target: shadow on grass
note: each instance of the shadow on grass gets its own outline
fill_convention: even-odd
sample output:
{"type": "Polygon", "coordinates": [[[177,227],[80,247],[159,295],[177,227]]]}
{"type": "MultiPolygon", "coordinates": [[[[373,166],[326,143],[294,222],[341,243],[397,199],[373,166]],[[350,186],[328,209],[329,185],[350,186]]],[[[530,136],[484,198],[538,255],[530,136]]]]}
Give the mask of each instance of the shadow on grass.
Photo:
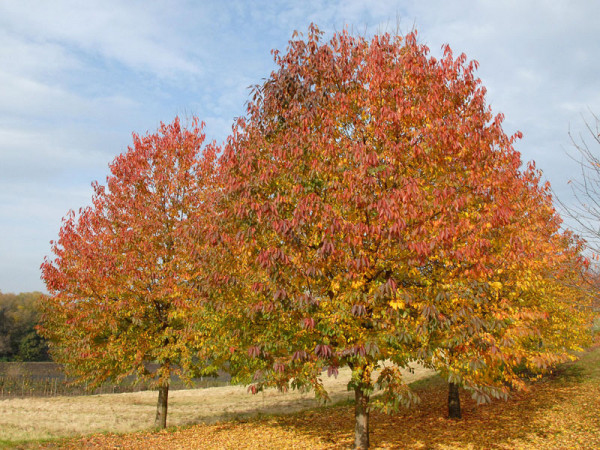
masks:
{"type": "Polygon", "coordinates": [[[555,369],[551,377],[553,379],[561,382],[574,383],[579,383],[584,382],[589,374],[589,371],[585,368],[579,365],[573,364],[565,364],[555,369]]]}

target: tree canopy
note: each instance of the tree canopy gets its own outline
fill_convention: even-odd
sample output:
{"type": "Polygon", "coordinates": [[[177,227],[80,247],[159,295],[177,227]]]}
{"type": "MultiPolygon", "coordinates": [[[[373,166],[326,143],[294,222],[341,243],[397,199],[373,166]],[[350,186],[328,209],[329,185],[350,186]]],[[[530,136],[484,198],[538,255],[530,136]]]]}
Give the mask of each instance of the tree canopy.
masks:
{"type": "MultiPolygon", "coordinates": [[[[397,369],[416,359],[428,363],[445,373],[449,381],[470,387],[482,401],[506,392],[505,382],[516,382],[512,367],[534,356],[526,351],[525,342],[544,333],[564,291],[553,295],[546,291],[564,269],[559,261],[567,258],[574,273],[586,268],[578,254],[581,245],[570,235],[561,233],[550,195],[533,165],[521,169],[520,155],[512,146],[520,134],[510,137],[502,131],[502,115],[493,116],[485,101],[485,90],[474,74],[477,64],[445,47],[442,59],[432,58],[413,32],[405,37],[382,35],[369,40],[341,32],[325,43],[314,25],[305,39],[292,40],[285,55],[274,51],[277,68],[263,84],[255,87],[246,118],[239,120],[221,158],[222,216],[226,225],[221,238],[230,256],[229,294],[243,312],[241,353],[250,357],[243,370],[254,392],[272,384],[281,388],[309,384],[323,397],[322,370],[331,375],[347,364],[354,372],[350,387],[356,392],[356,447],[368,447],[368,399],[375,386],[383,388],[381,406],[394,408],[412,398],[397,369]],[[371,374],[381,368],[375,382],[371,374]]],[[[541,366],[554,359],[556,352],[535,352],[541,366]]],[[[565,327],[586,323],[563,316],[565,327]]]]}
{"type": "Polygon", "coordinates": [[[215,147],[204,145],[203,125],[194,118],[189,129],[181,126],[178,118],[172,124],[162,124],[156,133],[141,137],[133,134],[133,145],[111,163],[106,187],[95,182],[92,206],[80,209],[77,215],[72,210],[63,222],[58,239],[52,246],[53,255],[42,263],[42,276],[51,295],[44,304],[45,309],[43,331],[52,344],[52,354],[57,362],[65,363],[69,372],[80,380],[97,384],[109,379],[119,380],[130,374],[154,381],[159,389],[157,426],[165,427],[169,378],[174,371],[188,377],[198,364],[198,355],[203,336],[193,326],[187,315],[202,308],[196,284],[203,245],[202,220],[211,216],[204,210],[207,186],[213,174],[215,147]],[[149,372],[148,362],[160,363],[156,372],[149,372]]]}
{"type": "Polygon", "coordinates": [[[154,379],[160,391],[157,424],[165,426],[169,376],[175,369],[183,374],[225,367],[254,393],[270,385],[282,389],[312,387],[319,397],[328,398],[322,380],[347,365],[353,371],[349,388],[355,391],[355,446],[363,449],[369,446],[369,412],[374,389],[382,389],[374,405],[389,411],[417,400],[403,381],[400,370],[415,360],[436,369],[449,383],[450,415],[458,415],[458,386],[466,387],[479,402],[506,396],[511,388],[522,388],[521,367],[540,372],[566,358],[589,339],[589,292],[579,289],[579,280],[589,267],[582,255],[583,241],[562,228],[549,188],[532,162],[525,167],[513,145],[520,135],[507,136],[502,127],[503,115],[493,115],[480,80],[474,75],[478,64],[444,46],[443,57],[433,58],[414,32],[403,37],[386,34],[367,39],[340,32],[327,41],[313,24],[306,38],[294,36],[285,54],[273,51],[276,68],[263,84],[254,87],[245,117],[238,119],[223,149],[203,145],[205,137],[197,121],[187,130],[176,120],[144,138],[134,135],[134,146],[114,161],[106,188],[94,183],[93,206],[69,214],[41,270],[51,295],[46,304],[44,333],[52,341],[54,354],[82,379],[97,382],[134,373],[154,379]],[[157,373],[147,373],[148,361],[160,362],[157,373]]]}

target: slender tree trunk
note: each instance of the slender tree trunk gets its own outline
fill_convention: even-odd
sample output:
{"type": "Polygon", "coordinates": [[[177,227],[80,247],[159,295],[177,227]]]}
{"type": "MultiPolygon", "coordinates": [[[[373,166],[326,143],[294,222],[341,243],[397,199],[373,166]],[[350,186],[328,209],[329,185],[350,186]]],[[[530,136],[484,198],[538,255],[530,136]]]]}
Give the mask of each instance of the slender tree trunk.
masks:
{"type": "Polygon", "coordinates": [[[449,418],[456,419],[461,419],[461,410],[459,392],[459,385],[455,383],[449,383],[448,408],[448,412],[449,418]]]}
{"type": "Polygon", "coordinates": [[[369,396],[365,394],[361,386],[355,387],[355,440],[354,449],[369,449],[369,396]]]}
{"type": "Polygon", "coordinates": [[[168,402],[169,384],[159,386],[159,391],[158,399],[156,416],[155,421],[155,427],[162,429],[166,429],[167,410],[168,406],[168,402]]]}

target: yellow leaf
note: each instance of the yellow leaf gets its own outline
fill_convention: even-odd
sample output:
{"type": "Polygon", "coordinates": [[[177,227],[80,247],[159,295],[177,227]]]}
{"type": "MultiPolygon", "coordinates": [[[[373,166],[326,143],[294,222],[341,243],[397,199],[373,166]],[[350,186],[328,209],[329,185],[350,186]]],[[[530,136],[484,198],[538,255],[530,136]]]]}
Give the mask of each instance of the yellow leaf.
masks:
{"type": "Polygon", "coordinates": [[[489,282],[490,287],[495,290],[500,290],[502,287],[503,286],[502,283],[498,282],[491,282],[490,284],[489,282]]]}
{"type": "Polygon", "coordinates": [[[390,302],[390,306],[394,309],[399,309],[404,308],[405,304],[402,300],[393,300],[390,302]]]}

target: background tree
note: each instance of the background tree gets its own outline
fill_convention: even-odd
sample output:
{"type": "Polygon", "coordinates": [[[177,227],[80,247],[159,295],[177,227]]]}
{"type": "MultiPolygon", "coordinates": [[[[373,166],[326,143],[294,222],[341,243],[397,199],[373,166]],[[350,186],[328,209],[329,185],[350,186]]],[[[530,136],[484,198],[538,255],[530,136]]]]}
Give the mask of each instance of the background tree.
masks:
{"type": "Polygon", "coordinates": [[[44,301],[43,334],[50,340],[52,353],[57,362],[64,363],[70,374],[93,385],[109,380],[118,381],[131,374],[153,382],[159,391],[156,425],[165,428],[170,377],[175,371],[186,379],[205,361],[198,360],[197,355],[205,341],[201,325],[194,328],[187,315],[200,308],[202,300],[196,287],[200,278],[199,264],[205,246],[201,223],[208,214],[205,210],[215,158],[215,147],[204,145],[203,125],[194,118],[189,128],[184,128],[176,118],[172,125],[161,124],[157,132],[143,137],[133,134],[133,145],[111,163],[106,188],[95,182],[92,206],[70,213],[63,221],[57,242],[52,243],[52,256],[42,263],[42,276],[51,295],[44,301]],[[158,369],[151,371],[150,362],[158,363],[158,369]]]}
{"type": "MultiPolygon", "coordinates": [[[[507,397],[511,389],[525,387],[519,369],[526,365],[530,372],[543,372],[572,357],[573,351],[590,342],[590,296],[582,290],[583,280],[588,270],[587,261],[582,255],[583,243],[569,232],[561,230],[561,220],[553,207],[549,184],[540,183],[541,174],[531,165],[526,171],[505,180],[495,198],[511,199],[504,207],[502,220],[493,222],[488,226],[476,227],[468,239],[478,236],[488,243],[485,248],[489,276],[487,280],[462,276],[433,287],[430,297],[444,299],[436,305],[442,317],[463,316],[459,321],[438,320],[434,317],[430,325],[429,362],[449,383],[449,416],[460,419],[459,385],[469,389],[478,403],[490,401],[491,397],[507,397]]],[[[445,275],[437,273],[435,279],[447,279],[445,275]]]]}
{"type": "MultiPolygon", "coordinates": [[[[448,374],[476,374],[467,380],[480,393],[504,377],[502,368],[514,363],[512,353],[504,352],[505,360],[486,366],[481,357],[494,351],[486,332],[504,321],[503,330],[519,329],[521,310],[515,307],[518,298],[498,295],[507,270],[516,276],[519,267],[511,265],[510,253],[522,254],[522,241],[533,242],[519,232],[519,209],[511,203],[525,201],[538,190],[533,167],[522,172],[520,156],[501,128],[502,116],[493,117],[485,102],[485,90],[474,76],[476,62],[467,63],[464,54],[455,59],[448,47],[441,61],[428,56],[428,48],[417,43],[415,33],[404,37],[376,36],[370,41],[340,33],[324,44],[316,27],[312,26],[306,40],[292,40],[285,55],[274,52],[277,68],[264,84],[255,88],[246,119],[240,120],[223,154],[221,178],[221,216],[225,225],[220,237],[231,276],[225,277],[223,291],[237,307],[237,357],[248,361],[239,365],[238,379],[250,383],[253,392],[271,384],[283,389],[308,385],[325,398],[320,375],[325,368],[330,376],[346,365],[352,369],[351,387],[355,392],[355,447],[368,448],[370,395],[376,386],[383,388],[380,406],[391,409],[412,398],[397,369],[412,360],[433,361],[448,374]],[[448,346],[444,340],[463,328],[475,353],[462,352],[463,341],[448,346]],[[460,365],[447,355],[450,349],[462,351],[460,365]],[[376,369],[382,369],[376,381],[371,376],[376,369]]],[[[524,233],[535,233],[535,227],[528,227],[524,233]]],[[[507,339],[505,347],[516,345],[507,339]]]]}
{"type": "Polygon", "coordinates": [[[592,266],[592,270],[587,274],[585,287],[594,299],[592,308],[596,315],[595,331],[600,330],[600,320],[597,316],[600,311],[600,302],[598,298],[598,261],[600,261],[600,137],[600,118],[591,112],[591,119],[583,121],[588,132],[586,136],[582,134],[576,135],[569,133],[575,152],[568,155],[580,165],[580,177],[569,180],[575,201],[569,201],[564,198],[558,199],[562,211],[565,216],[570,218],[577,231],[586,241],[586,248],[591,251],[591,258],[596,262],[592,266]]]}
{"type": "Polygon", "coordinates": [[[579,164],[581,173],[579,178],[570,180],[573,194],[575,198],[575,202],[560,201],[561,206],[564,214],[572,219],[577,226],[579,234],[587,240],[587,245],[597,257],[600,253],[600,150],[600,120],[597,116],[592,114],[592,120],[584,122],[588,133],[587,139],[582,135],[577,136],[569,133],[575,152],[572,158],[579,164]]]}
{"type": "Polygon", "coordinates": [[[38,292],[14,294],[0,292],[0,360],[11,361],[44,361],[49,360],[48,350],[46,342],[37,332],[35,328],[38,323],[40,316],[39,303],[44,294],[38,292]]]}

